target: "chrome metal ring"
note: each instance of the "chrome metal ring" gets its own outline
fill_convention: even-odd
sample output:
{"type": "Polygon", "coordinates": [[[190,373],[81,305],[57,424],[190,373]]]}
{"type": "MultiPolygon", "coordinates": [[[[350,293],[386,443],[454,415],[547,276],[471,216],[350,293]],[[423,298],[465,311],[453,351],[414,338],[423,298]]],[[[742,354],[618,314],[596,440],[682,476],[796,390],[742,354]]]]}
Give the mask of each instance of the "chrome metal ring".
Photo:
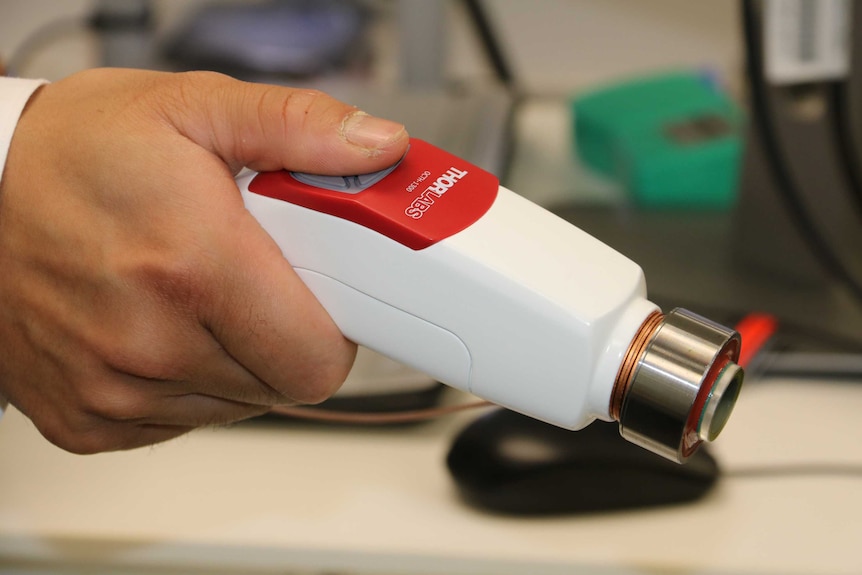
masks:
{"type": "Polygon", "coordinates": [[[732,410],[742,382],[742,370],[736,363],[740,347],[740,337],[735,331],[686,310],[677,308],[666,315],[644,350],[630,379],[619,414],[620,430],[623,437],[671,460],[683,462],[694,452],[703,440],[711,441],[719,434],[732,410]]]}

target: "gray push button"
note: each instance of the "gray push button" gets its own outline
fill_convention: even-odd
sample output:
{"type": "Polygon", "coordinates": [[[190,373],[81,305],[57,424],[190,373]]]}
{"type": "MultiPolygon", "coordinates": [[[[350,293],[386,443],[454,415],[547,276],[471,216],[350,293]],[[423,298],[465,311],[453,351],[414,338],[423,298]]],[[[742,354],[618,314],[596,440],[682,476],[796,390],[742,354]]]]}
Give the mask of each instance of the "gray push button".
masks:
{"type": "Polygon", "coordinates": [[[324,189],[340,192],[354,194],[362,191],[381,181],[395,169],[401,162],[401,159],[398,162],[389,167],[379,171],[363,174],[348,176],[333,176],[294,172],[290,172],[291,176],[302,183],[324,189]]]}
{"type": "Polygon", "coordinates": [[[308,185],[320,188],[336,191],[351,193],[356,193],[362,190],[357,176],[332,176],[312,174],[305,173],[291,172],[291,175],[297,180],[308,185]]]}

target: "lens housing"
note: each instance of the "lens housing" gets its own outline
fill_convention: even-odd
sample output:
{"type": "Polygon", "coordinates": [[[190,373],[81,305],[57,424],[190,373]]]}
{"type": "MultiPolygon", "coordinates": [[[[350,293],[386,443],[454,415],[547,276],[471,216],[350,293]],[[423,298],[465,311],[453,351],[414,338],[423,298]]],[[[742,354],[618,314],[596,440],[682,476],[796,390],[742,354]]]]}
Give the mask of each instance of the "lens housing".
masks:
{"type": "Polygon", "coordinates": [[[713,441],[725,426],[736,402],[744,378],[742,369],[737,363],[741,345],[739,333],[684,309],[678,308],[665,315],[656,312],[647,318],[633,340],[619,370],[612,397],[610,409],[612,417],[619,421],[621,435],[630,441],[671,460],[682,463],[696,451],[703,441],[713,441]]]}

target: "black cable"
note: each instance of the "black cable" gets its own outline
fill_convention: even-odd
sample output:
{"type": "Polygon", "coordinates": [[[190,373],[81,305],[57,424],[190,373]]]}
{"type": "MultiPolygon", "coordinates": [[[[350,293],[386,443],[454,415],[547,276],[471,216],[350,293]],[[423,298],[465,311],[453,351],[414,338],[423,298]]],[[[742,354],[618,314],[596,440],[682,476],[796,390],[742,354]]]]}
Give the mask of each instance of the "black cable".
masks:
{"type": "Polygon", "coordinates": [[[464,4],[472,20],[484,49],[497,77],[501,83],[510,89],[514,89],[514,76],[503,52],[496,34],[488,18],[481,0],[464,0],[464,4]]]}
{"type": "Polygon", "coordinates": [[[852,273],[847,269],[839,256],[833,252],[817,231],[816,226],[811,220],[801,200],[802,194],[796,185],[785,163],[777,137],[777,131],[771,116],[762,55],[763,47],[758,28],[760,22],[754,2],[758,0],[742,0],[742,15],[743,33],[747,72],[751,96],[750,101],[752,109],[751,120],[757,127],[763,143],[763,150],[788,209],[798,228],[805,237],[817,256],[852,293],[858,300],[862,302],[862,285],[857,283],[852,273]]]}
{"type": "MultiPolygon", "coordinates": [[[[858,125],[854,122],[852,82],[848,78],[833,90],[831,103],[833,128],[838,135],[837,146],[842,162],[843,171],[849,184],[855,210],[862,221],[862,163],[862,150],[856,129],[862,130],[862,120],[858,125]]],[[[857,74],[862,74],[862,63],[855,61],[855,57],[862,54],[857,48],[854,59],[850,64],[849,78],[853,78],[857,74]]],[[[856,6],[848,5],[847,9],[851,11],[851,26],[862,22],[862,12],[856,6]]]]}
{"type": "MultiPolygon", "coordinates": [[[[851,111],[852,106],[850,82],[846,81],[834,89],[832,95],[832,119],[834,130],[838,135],[837,142],[837,147],[841,160],[841,165],[850,186],[852,205],[862,221],[862,167],[860,163],[862,159],[858,143],[854,135],[853,117],[851,111]]],[[[862,67],[858,67],[861,72],[862,67]]]]}
{"type": "Polygon", "coordinates": [[[722,476],[726,478],[741,479],[778,478],[796,478],[810,476],[848,477],[856,479],[862,479],[862,464],[842,463],[799,463],[797,464],[769,465],[745,467],[723,471],[722,476]]]}

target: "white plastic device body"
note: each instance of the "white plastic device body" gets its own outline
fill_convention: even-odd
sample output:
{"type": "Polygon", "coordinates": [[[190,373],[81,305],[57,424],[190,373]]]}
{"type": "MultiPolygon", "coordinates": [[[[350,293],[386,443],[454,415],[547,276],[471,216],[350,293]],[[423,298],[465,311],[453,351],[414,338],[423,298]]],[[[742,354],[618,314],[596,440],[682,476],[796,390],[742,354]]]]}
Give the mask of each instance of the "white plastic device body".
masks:
{"type": "Polygon", "coordinates": [[[500,186],[489,209],[468,227],[423,249],[414,249],[354,221],[249,191],[249,185],[256,174],[248,172],[236,179],[247,208],[279,245],[282,252],[348,339],[451,385],[508,408],[567,429],[580,429],[596,419],[610,420],[609,402],[623,357],[641,325],[658,307],[646,299],[645,279],[639,265],[545,209],[500,186]]]}

